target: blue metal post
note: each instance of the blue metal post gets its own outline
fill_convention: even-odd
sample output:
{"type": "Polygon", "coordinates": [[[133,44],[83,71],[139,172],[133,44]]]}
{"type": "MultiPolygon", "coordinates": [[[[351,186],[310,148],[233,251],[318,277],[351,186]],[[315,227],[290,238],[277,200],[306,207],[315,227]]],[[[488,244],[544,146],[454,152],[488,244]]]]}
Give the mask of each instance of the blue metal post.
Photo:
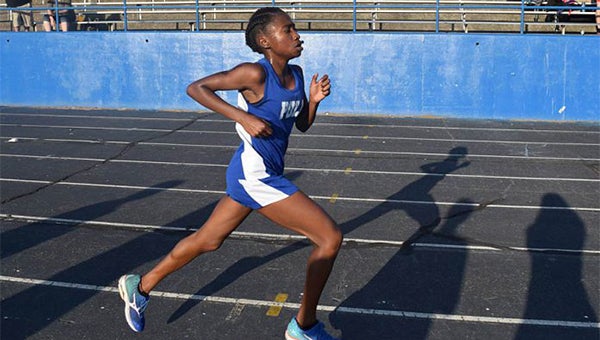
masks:
{"type": "Polygon", "coordinates": [[[524,34],[524,18],[525,4],[525,0],[521,0],[521,4],[520,21],[520,34],[524,34]]]}
{"type": "Polygon", "coordinates": [[[124,31],[127,31],[128,29],[128,23],[127,6],[127,0],[123,0],[123,4],[124,22],[124,31]]]}
{"type": "Polygon", "coordinates": [[[60,21],[59,10],[59,6],[58,1],[60,0],[55,0],[55,11],[54,15],[55,19],[55,29],[58,33],[60,31],[60,27],[59,19],[60,21]]]}
{"type": "Polygon", "coordinates": [[[436,0],[436,10],[435,27],[435,32],[438,33],[439,33],[439,28],[440,12],[439,14],[440,8],[440,0],[436,0]]]}
{"type": "Polygon", "coordinates": [[[357,26],[357,1],[355,0],[353,0],[353,32],[356,32],[357,26]]]}
{"type": "Polygon", "coordinates": [[[195,21],[196,25],[195,31],[199,31],[200,20],[199,7],[199,0],[196,0],[195,3],[195,11],[196,17],[195,21]]]}

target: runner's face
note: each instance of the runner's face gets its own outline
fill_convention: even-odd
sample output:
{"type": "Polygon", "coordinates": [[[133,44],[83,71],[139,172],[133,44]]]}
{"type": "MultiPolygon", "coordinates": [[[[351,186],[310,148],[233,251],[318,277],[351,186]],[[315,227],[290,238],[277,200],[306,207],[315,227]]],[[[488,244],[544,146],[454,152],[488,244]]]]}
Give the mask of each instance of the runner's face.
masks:
{"type": "Polygon", "coordinates": [[[289,16],[285,14],[280,14],[275,16],[268,26],[267,31],[271,51],[276,54],[291,59],[300,56],[303,49],[302,44],[304,43],[300,39],[300,35],[296,30],[294,24],[289,16]]]}

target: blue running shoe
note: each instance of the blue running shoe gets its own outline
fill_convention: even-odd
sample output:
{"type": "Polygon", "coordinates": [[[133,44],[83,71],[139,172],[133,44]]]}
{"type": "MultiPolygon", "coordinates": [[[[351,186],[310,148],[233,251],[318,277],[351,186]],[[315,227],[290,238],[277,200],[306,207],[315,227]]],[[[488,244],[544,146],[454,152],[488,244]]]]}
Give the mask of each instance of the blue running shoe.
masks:
{"type": "Polygon", "coordinates": [[[327,333],[324,328],[324,323],[320,322],[309,330],[305,331],[300,328],[295,318],[293,318],[288,325],[285,335],[286,340],[338,340],[327,333]]]}
{"type": "Polygon", "coordinates": [[[138,332],[143,331],[145,324],[144,312],[150,297],[146,297],[139,293],[138,288],[141,279],[139,275],[123,275],[119,280],[118,286],[120,295],[125,304],[125,316],[128,324],[133,331],[138,332]]]}

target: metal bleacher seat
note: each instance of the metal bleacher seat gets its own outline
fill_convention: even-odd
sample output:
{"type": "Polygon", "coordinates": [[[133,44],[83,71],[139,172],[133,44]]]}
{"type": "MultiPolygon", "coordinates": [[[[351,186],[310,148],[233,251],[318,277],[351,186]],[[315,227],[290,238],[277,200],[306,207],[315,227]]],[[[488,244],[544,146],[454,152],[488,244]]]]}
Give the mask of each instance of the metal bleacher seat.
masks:
{"type": "Polygon", "coordinates": [[[324,1],[310,0],[295,1],[285,0],[278,1],[266,0],[136,0],[132,1],[116,0],[76,0],[71,4],[77,13],[77,24],[80,30],[242,30],[250,15],[258,8],[276,5],[287,11],[301,30],[357,30],[408,31],[477,32],[504,32],[523,33],[530,32],[595,33],[594,12],[580,7],[571,10],[589,18],[589,22],[560,22],[556,20],[545,20],[558,14],[559,8],[547,7],[547,2],[538,0],[466,0],[381,0],[377,1],[357,0],[324,1]]]}

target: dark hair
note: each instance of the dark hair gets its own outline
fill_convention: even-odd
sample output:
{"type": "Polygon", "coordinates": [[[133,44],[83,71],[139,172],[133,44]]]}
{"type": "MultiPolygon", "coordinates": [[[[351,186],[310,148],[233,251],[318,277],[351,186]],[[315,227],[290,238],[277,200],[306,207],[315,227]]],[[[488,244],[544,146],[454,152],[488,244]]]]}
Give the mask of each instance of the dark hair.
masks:
{"type": "Polygon", "coordinates": [[[249,20],[246,30],[245,35],[246,44],[255,52],[262,53],[262,51],[256,40],[258,33],[264,32],[265,28],[271,21],[274,16],[281,14],[287,14],[279,8],[275,7],[264,7],[266,8],[261,8],[255,11],[249,20]]]}

